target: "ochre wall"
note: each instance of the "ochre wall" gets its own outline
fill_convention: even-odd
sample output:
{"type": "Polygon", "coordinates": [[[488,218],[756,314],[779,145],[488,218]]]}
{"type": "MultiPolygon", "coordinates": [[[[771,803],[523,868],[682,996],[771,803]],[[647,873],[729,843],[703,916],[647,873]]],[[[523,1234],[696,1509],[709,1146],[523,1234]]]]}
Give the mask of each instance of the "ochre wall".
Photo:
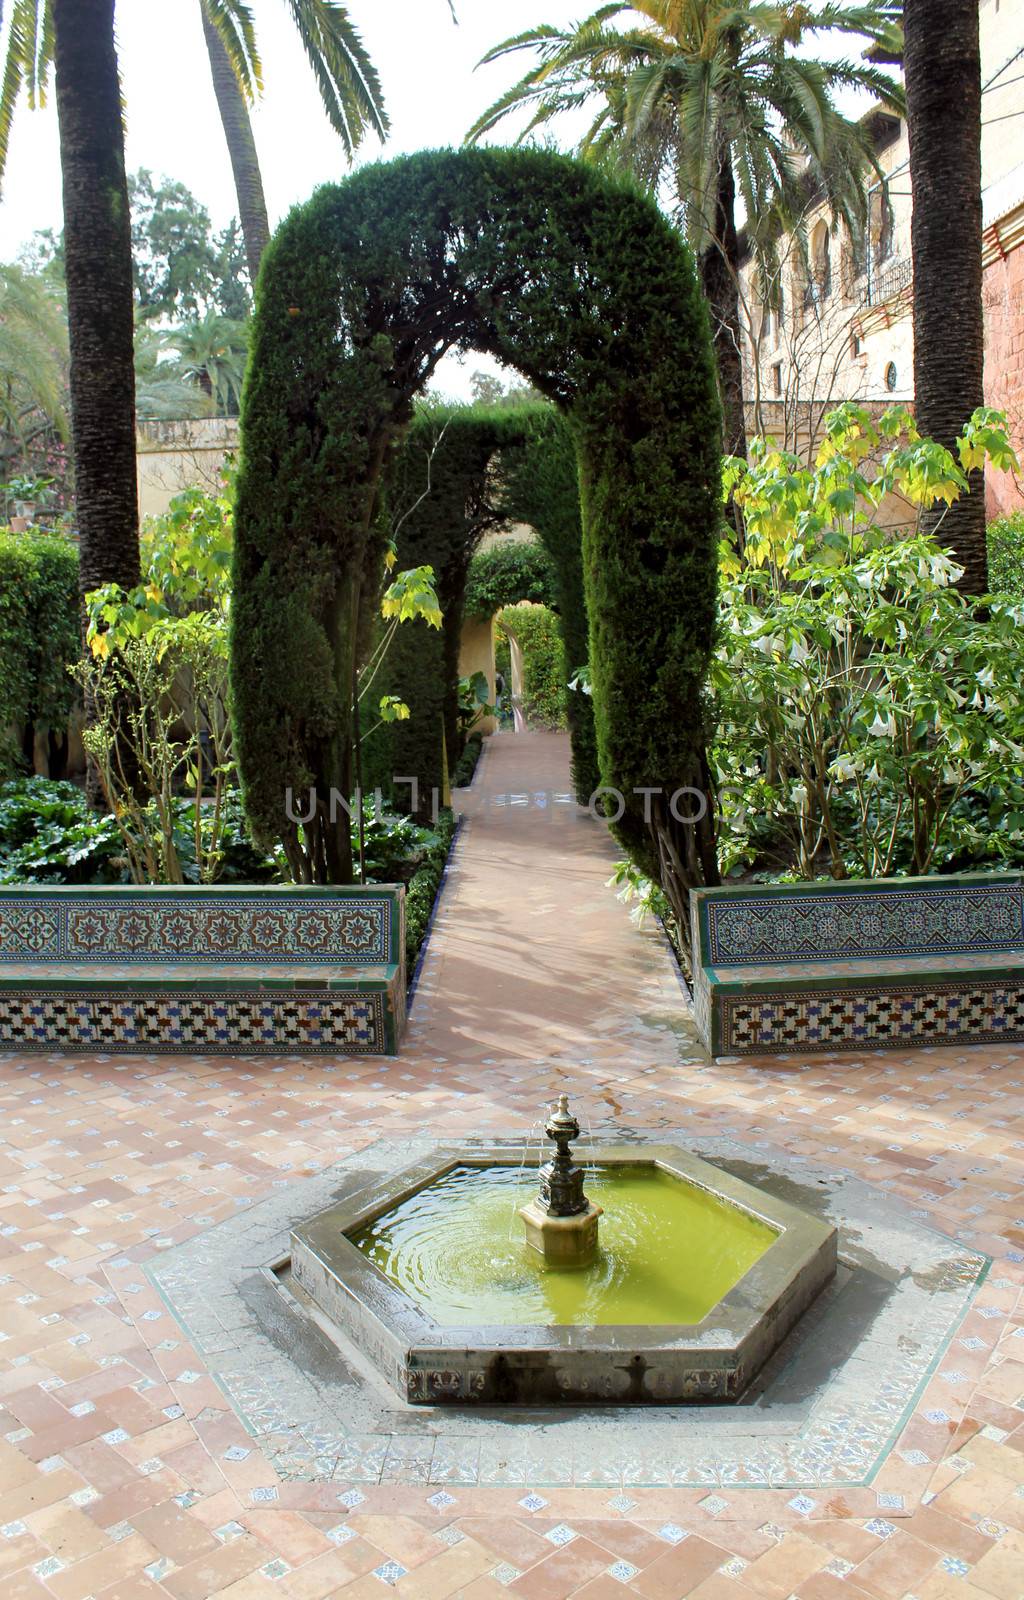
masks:
{"type": "MultiPolygon", "coordinates": [[[[483,620],[467,618],[464,622],[460,642],[459,677],[469,677],[478,671],[483,672],[487,680],[490,700],[493,704],[495,685],[495,673],[493,619],[483,620]]],[[[486,735],[493,733],[497,723],[492,716],[478,721],[477,728],[486,735]]]]}

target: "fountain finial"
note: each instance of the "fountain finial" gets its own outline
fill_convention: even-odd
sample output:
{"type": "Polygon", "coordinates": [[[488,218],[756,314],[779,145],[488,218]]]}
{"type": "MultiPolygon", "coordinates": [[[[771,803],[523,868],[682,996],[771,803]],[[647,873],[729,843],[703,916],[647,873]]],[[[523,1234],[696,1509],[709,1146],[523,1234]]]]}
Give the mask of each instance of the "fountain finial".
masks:
{"type": "Polygon", "coordinates": [[[586,1266],[593,1258],[597,1243],[597,1229],[601,1208],[591,1202],[583,1192],[584,1171],[574,1164],[570,1145],[580,1134],[579,1123],[570,1111],[567,1094],[561,1094],[550,1112],[545,1128],[546,1136],[555,1143],[555,1153],[540,1169],[539,1191],[534,1200],[519,1210],[526,1228],[528,1243],[540,1252],[551,1265],[586,1266]]]}
{"type": "Polygon", "coordinates": [[[570,1217],[582,1214],[588,1209],[589,1203],[583,1192],[584,1171],[573,1164],[570,1142],[579,1138],[580,1130],[579,1123],[569,1110],[567,1094],[562,1094],[552,1109],[545,1127],[546,1136],[556,1144],[555,1153],[540,1170],[538,1205],[546,1214],[557,1217],[570,1217]]]}

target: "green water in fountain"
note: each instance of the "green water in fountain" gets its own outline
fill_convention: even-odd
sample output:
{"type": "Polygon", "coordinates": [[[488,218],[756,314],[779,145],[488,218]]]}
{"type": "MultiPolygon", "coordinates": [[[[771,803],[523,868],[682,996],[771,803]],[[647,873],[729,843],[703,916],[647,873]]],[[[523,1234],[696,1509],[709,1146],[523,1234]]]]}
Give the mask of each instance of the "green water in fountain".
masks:
{"type": "Polygon", "coordinates": [[[526,1245],[517,1207],[533,1196],[532,1174],[514,1167],[456,1168],[351,1235],[352,1242],[393,1282],[443,1326],[475,1326],[519,1324],[560,1325],[690,1324],[700,1322],[778,1237],[774,1229],[757,1218],[652,1165],[599,1165],[587,1175],[586,1194],[605,1210],[600,1222],[599,1252],[592,1266],[568,1270],[548,1268],[539,1254],[526,1245]]]}

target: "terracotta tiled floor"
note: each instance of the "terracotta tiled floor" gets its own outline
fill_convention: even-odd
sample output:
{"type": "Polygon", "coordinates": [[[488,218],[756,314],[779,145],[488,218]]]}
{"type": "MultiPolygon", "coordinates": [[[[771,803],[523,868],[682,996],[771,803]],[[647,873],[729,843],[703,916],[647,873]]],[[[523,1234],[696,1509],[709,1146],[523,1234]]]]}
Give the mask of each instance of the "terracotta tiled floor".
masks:
{"type": "Polygon", "coordinates": [[[499,795],[566,790],[563,747],[554,736],[530,736],[492,748],[425,965],[406,1053],[397,1062],[354,1060],[328,1078],[320,1061],[8,1057],[0,1063],[0,1597],[117,1600],[348,1596],[485,1597],[694,1600],[1020,1600],[1024,1593],[1024,1330],[1020,1309],[1024,1240],[1023,1050],[1000,1047],[707,1064],[693,1045],[673,972],[658,937],[638,934],[604,884],[614,852],[595,824],[568,821],[567,807],[495,803],[499,795]],[[683,1127],[769,1141],[776,1149],[842,1164],[926,1212],[934,1226],[994,1256],[995,1265],[924,1398],[871,1487],[839,1491],[575,1489],[470,1489],[279,1482],[137,1268],[156,1253],[381,1136],[425,1128],[518,1131],[564,1085],[606,1126],[657,1121],[676,1107],[683,1127]]]}

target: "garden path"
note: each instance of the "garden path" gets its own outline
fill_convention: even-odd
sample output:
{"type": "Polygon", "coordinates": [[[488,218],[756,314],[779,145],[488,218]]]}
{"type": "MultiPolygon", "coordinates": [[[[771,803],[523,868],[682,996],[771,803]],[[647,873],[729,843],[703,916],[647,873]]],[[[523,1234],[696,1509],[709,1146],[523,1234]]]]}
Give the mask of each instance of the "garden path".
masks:
{"type": "Polygon", "coordinates": [[[485,1064],[571,1062],[604,1079],[609,1064],[638,1065],[654,1071],[702,1053],[693,1032],[689,1008],[667,940],[654,924],[639,929],[607,881],[620,851],[605,826],[571,801],[568,737],[554,732],[532,731],[521,734],[501,733],[486,742],[474,785],[455,796],[464,818],[438,908],[412,1010],[407,1048],[431,1059],[485,1064]]]}
{"type": "MultiPolygon", "coordinates": [[[[0,1061],[0,1585],[3,1600],[341,1600],[622,1600],[1019,1600],[1024,1559],[1024,1148],[1024,1048],[1005,1044],[710,1063],[690,1047],[674,971],[656,933],[638,933],[606,884],[615,847],[595,822],[553,823],[506,796],[567,786],[565,741],[540,734],[490,745],[439,912],[401,1058],[3,1057],[0,1061]],[[844,1172],[930,1228],[995,1258],[949,1346],[901,1417],[876,1471],[838,1483],[817,1471],[815,1444],[797,1484],[717,1471],[717,1455],[741,1421],[730,1408],[698,1414],[709,1454],[705,1468],[658,1487],[636,1469],[607,1471],[598,1433],[568,1475],[556,1425],[531,1470],[516,1461],[522,1422],[494,1422],[473,1472],[461,1475],[443,1434],[426,1441],[405,1423],[363,1459],[317,1457],[314,1477],[275,1467],[269,1439],[247,1432],[188,1330],[175,1321],[146,1274],[170,1250],[250,1212],[257,1230],[263,1204],[374,1142],[462,1128],[486,1138],[523,1135],[554,1090],[567,1089],[600,1130],[682,1128],[698,1152],[723,1137],[745,1142],[776,1167],[844,1172]]],[[[767,1429],[785,1435],[782,1414],[767,1429]]]]}

